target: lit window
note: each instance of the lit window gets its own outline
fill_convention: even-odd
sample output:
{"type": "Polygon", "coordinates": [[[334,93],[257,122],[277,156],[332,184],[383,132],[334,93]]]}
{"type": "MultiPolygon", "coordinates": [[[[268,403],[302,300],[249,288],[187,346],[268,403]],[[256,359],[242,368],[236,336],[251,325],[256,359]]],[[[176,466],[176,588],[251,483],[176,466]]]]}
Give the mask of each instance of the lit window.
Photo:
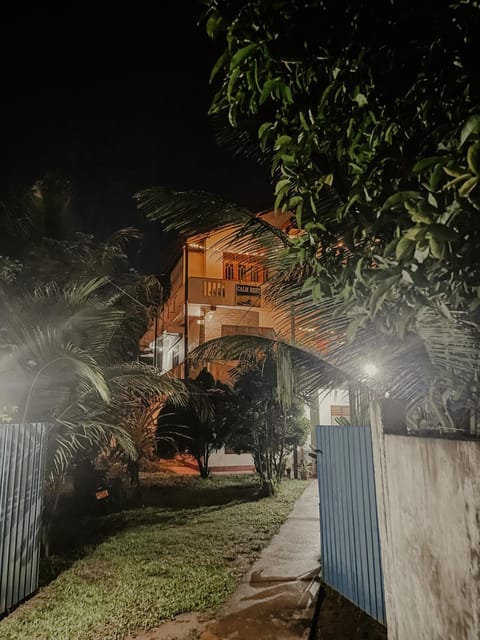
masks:
{"type": "Polygon", "coordinates": [[[245,264],[239,264],[238,267],[238,279],[241,280],[246,280],[246,278],[247,268],[245,264]]]}
{"type": "Polygon", "coordinates": [[[226,262],[224,265],[224,279],[227,280],[234,280],[235,270],[234,265],[235,267],[234,263],[230,262],[226,262]]]}

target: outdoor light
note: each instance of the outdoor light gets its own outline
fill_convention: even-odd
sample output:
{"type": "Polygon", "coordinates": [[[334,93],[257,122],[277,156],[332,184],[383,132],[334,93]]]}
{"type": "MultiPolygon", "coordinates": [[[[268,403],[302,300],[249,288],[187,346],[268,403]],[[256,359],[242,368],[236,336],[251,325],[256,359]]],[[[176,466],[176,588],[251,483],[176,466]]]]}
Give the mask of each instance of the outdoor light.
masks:
{"type": "Polygon", "coordinates": [[[214,313],[216,310],[216,306],[212,305],[211,304],[210,309],[206,314],[205,317],[206,319],[210,319],[212,318],[214,313]]]}
{"type": "Polygon", "coordinates": [[[374,377],[378,372],[378,369],[376,365],[372,363],[368,363],[364,366],[363,370],[366,375],[370,377],[374,377]]]}

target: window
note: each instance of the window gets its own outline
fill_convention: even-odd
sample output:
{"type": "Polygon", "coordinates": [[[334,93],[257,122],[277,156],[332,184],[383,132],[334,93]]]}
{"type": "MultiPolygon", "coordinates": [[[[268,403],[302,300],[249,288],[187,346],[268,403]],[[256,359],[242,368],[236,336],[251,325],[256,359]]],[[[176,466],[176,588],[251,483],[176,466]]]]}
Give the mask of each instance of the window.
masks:
{"type": "Polygon", "coordinates": [[[241,280],[246,280],[247,272],[247,265],[242,263],[238,265],[238,279],[241,280]]]}
{"type": "Polygon", "coordinates": [[[252,282],[259,282],[260,280],[260,269],[259,265],[252,265],[251,270],[251,274],[250,272],[252,282]]]}
{"type": "Polygon", "coordinates": [[[251,282],[262,283],[268,279],[268,271],[261,263],[261,259],[254,256],[243,254],[223,253],[223,271],[225,280],[234,280],[246,282],[251,282]]]}
{"type": "Polygon", "coordinates": [[[224,279],[227,280],[234,280],[235,278],[235,266],[233,262],[225,262],[224,265],[224,279]]]}
{"type": "Polygon", "coordinates": [[[337,424],[337,418],[346,418],[348,421],[350,418],[350,409],[349,405],[331,405],[331,424],[337,424]]]}

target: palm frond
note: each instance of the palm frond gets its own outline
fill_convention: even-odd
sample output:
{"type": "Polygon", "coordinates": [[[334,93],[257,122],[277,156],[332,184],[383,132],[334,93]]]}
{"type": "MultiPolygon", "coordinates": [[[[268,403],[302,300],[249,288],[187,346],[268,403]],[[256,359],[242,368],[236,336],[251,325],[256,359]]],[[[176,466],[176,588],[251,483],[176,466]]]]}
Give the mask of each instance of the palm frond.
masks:
{"type": "Polygon", "coordinates": [[[196,366],[205,361],[244,362],[248,366],[257,364],[268,355],[272,356],[278,364],[278,385],[282,397],[288,401],[297,391],[308,395],[320,387],[328,388],[350,384],[355,385],[359,384],[357,379],[327,361],[317,354],[294,346],[283,341],[261,337],[236,335],[214,339],[198,347],[191,352],[192,364],[196,366]]]}
{"type": "Polygon", "coordinates": [[[247,209],[213,194],[199,190],[178,191],[162,187],[153,187],[140,192],[135,196],[139,207],[151,221],[159,221],[166,231],[175,231],[185,238],[207,232],[220,226],[231,224],[243,224],[249,221],[254,215],[247,209]]]}

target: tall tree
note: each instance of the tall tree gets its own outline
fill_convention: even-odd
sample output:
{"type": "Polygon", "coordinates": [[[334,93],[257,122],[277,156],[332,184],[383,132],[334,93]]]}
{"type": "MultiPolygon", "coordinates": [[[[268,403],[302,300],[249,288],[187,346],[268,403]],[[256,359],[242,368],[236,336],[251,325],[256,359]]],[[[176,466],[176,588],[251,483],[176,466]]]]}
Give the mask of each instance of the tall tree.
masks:
{"type": "MultiPolygon", "coordinates": [[[[272,290],[279,305],[296,304],[296,316],[326,341],[315,345],[331,363],[350,368],[362,377],[362,363],[375,359],[388,389],[407,402],[409,427],[420,428],[426,421],[439,430],[479,432],[479,397],[476,391],[480,351],[479,328],[480,227],[476,224],[480,202],[480,85],[477,72],[476,35],[480,27],[479,0],[444,2],[433,13],[428,4],[403,0],[350,2],[326,0],[264,2],[257,0],[245,3],[234,0],[207,0],[206,31],[223,43],[224,50],[211,74],[218,89],[210,109],[269,161],[275,182],[275,208],[292,211],[297,232],[285,240],[286,249],[276,257],[280,275],[272,290]]],[[[143,203],[151,215],[172,222],[186,195],[176,194],[168,214],[165,192],[144,194],[143,203]]],[[[245,214],[238,208],[236,220],[246,228],[245,214]]],[[[212,198],[209,213],[219,203],[212,198]]]]}

